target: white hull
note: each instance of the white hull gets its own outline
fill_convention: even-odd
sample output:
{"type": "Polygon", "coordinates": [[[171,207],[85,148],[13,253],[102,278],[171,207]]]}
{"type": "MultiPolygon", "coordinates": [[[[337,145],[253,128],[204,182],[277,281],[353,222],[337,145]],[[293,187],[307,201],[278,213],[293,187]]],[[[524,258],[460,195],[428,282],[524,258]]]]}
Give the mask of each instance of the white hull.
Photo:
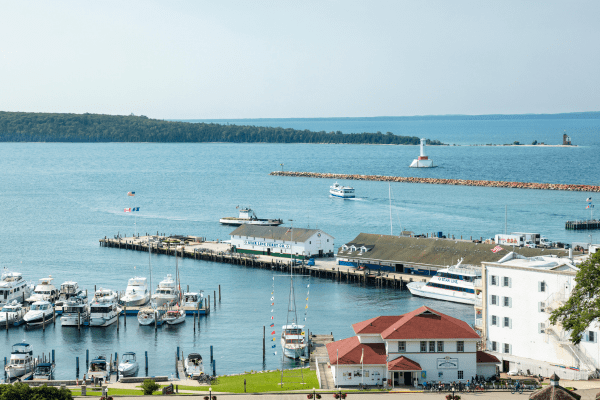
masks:
{"type": "Polygon", "coordinates": [[[281,343],[283,350],[284,355],[289,358],[294,359],[298,359],[303,356],[305,355],[306,346],[304,345],[285,345],[285,341],[282,338],[281,343]]]}
{"type": "Polygon", "coordinates": [[[148,295],[144,297],[134,298],[127,298],[125,297],[121,298],[120,303],[123,306],[129,307],[146,305],[149,301],[150,299],[149,295],[148,295]]]}
{"type": "Polygon", "coordinates": [[[7,378],[10,379],[16,378],[24,375],[33,371],[32,365],[30,364],[26,364],[24,365],[20,365],[16,367],[9,365],[5,367],[5,371],[7,375],[7,378]]]}
{"type": "MultiPolygon", "coordinates": [[[[78,326],[78,315],[66,314],[67,315],[62,315],[60,319],[61,323],[61,326],[78,326]]],[[[87,313],[81,313],[80,315],[79,326],[83,326],[88,317],[87,313]]]]}
{"type": "Polygon", "coordinates": [[[139,324],[143,326],[153,325],[155,320],[155,318],[154,314],[142,314],[141,316],[139,312],[137,317],[138,321],[139,324]]]}
{"type": "Polygon", "coordinates": [[[330,191],[331,196],[346,199],[350,199],[355,198],[355,195],[346,195],[342,194],[332,191],[330,191]]]}
{"type": "Polygon", "coordinates": [[[118,315],[118,314],[113,315],[115,316],[91,316],[89,325],[91,326],[100,327],[104,327],[108,326],[117,321],[118,315]]]}
{"type": "Polygon", "coordinates": [[[123,376],[126,377],[135,375],[138,371],[139,370],[139,366],[137,362],[133,363],[123,363],[119,364],[118,369],[119,373],[123,376]]]}
{"type": "Polygon", "coordinates": [[[54,317],[53,313],[45,314],[45,318],[44,319],[44,314],[28,315],[29,313],[25,315],[24,319],[25,323],[29,326],[40,326],[53,322],[54,318],[54,317]]]}
{"type": "Polygon", "coordinates": [[[170,325],[174,325],[183,323],[184,321],[185,323],[185,314],[175,319],[169,319],[165,320],[166,323],[170,325]]]}
{"type": "Polygon", "coordinates": [[[5,327],[7,318],[8,316],[8,321],[9,325],[18,325],[22,323],[23,322],[24,312],[17,312],[13,313],[0,313],[0,328],[5,327]]]}
{"type": "Polygon", "coordinates": [[[430,288],[426,286],[425,282],[412,282],[407,285],[407,287],[413,296],[428,298],[459,303],[474,305],[475,301],[475,295],[473,294],[436,288],[430,288]],[[441,293],[442,291],[448,293],[441,293]]]}
{"type": "Polygon", "coordinates": [[[156,303],[156,308],[167,305],[168,306],[176,303],[178,299],[178,295],[156,295],[156,293],[153,297],[153,302],[156,303]]]}
{"type": "Polygon", "coordinates": [[[219,222],[224,225],[239,226],[245,224],[251,225],[270,226],[277,226],[282,224],[282,220],[267,220],[263,219],[259,220],[250,220],[234,218],[222,218],[219,222]]]}

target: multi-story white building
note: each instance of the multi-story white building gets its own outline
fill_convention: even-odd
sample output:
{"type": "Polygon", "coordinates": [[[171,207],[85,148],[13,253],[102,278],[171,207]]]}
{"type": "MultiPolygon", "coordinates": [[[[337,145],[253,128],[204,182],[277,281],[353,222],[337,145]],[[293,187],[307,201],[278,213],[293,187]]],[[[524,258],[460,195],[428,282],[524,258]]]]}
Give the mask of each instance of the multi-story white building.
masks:
{"type": "Polygon", "coordinates": [[[565,332],[561,326],[553,326],[548,322],[551,312],[564,304],[569,297],[575,285],[575,279],[578,269],[571,259],[552,256],[526,258],[515,253],[511,253],[497,262],[482,262],[482,279],[475,283],[476,288],[481,287],[482,297],[475,305],[476,321],[475,325],[481,332],[484,348],[501,360],[503,371],[516,370],[549,376],[555,371],[561,378],[576,379],[586,379],[597,372],[600,351],[597,326],[590,327],[580,345],[574,345],[570,340],[569,332],[565,332]]]}

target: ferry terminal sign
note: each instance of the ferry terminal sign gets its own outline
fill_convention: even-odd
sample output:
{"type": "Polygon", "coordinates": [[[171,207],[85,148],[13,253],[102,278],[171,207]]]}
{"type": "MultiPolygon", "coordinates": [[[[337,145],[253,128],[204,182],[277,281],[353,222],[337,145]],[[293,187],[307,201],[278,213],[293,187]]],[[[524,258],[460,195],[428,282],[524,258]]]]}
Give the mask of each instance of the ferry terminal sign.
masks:
{"type": "Polygon", "coordinates": [[[452,358],[448,356],[444,357],[446,358],[438,358],[437,361],[437,368],[440,369],[458,369],[458,358],[452,358]]]}
{"type": "Polygon", "coordinates": [[[251,245],[267,247],[276,248],[283,248],[288,249],[292,247],[288,244],[280,243],[267,242],[255,241],[245,240],[244,243],[246,245],[251,245]]]}

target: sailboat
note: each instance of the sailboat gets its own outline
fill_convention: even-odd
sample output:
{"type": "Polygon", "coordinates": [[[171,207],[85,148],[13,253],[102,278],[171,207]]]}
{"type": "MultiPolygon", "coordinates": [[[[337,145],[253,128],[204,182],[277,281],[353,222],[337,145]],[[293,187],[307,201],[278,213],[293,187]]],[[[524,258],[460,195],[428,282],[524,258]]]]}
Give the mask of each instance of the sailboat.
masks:
{"type": "MultiPolygon", "coordinates": [[[[156,325],[161,325],[162,321],[156,319],[161,315],[156,309],[156,304],[151,302],[145,307],[140,309],[137,315],[137,317],[139,324],[144,326],[153,325],[156,323],[156,325]]],[[[152,244],[148,240],[149,258],[149,271],[150,284],[149,286],[151,292],[152,289],[152,277],[151,254],[151,250],[152,244]]],[[[150,292],[151,297],[152,296],[150,292]]]]}
{"type": "Polygon", "coordinates": [[[299,325],[297,322],[297,315],[294,291],[293,269],[292,267],[290,275],[290,294],[288,306],[288,312],[286,325],[282,325],[281,345],[284,356],[294,359],[297,359],[305,356],[306,348],[306,342],[304,336],[304,325],[299,325]]]}

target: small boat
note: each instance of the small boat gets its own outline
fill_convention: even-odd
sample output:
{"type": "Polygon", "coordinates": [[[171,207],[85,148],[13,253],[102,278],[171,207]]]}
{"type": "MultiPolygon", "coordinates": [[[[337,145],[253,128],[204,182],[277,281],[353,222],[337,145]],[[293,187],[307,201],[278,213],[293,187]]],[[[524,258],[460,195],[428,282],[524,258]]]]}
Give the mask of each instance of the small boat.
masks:
{"type": "Polygon", "coordinates": [[[48,301],[35,301],[31,306],[28,312],[25,314],[23,318],[28,327],[35,326],[40,326],[46,323],[52,322],[54,319],[54,308],[52,304],[48,301]]]}
{"type": "Polygon", "coordinates": [[[10,303],[15,300],[22,302],[30,296],[32,288],[24,280],[21,273],[11,272],[5,268],[2,274],[0,282],[0,306],[4,304],[10,303]]]}
{"type": "Polygon", "coordinates": [[[33,380],[52,380],[55,367],[55,364],[51,363],[40,363],[35,367],[33,375],[33,380]]]}
{"type": "Polygon", "coordinates": [[[79,289],[77,282],[71,281],[67,281],[62,283],[59,291],[59,295],[58,299],[55,304],[55,306],[62,307],[64,303],[73,297],[85,295],[84,291],[79,289]]]}
{"type": "Polygon", "coordinates": [[[105,380],[109,376],[108,365],[107,361],[105,356],[100,355],[93,359],[90,363],[88,371],[88,377],[92,379],[97,379],[105,380]]]}
{"type": "Polygon", "coordinates": [[[118,316],[121,310],[117,305],[117,295],[113,290],[101,288],[97,290],[90,306],[90,319],[89,326],[106,327],[117,321],[118,316]]]}
{"type": "Polygon", "coordinates": [[[122,376],[127,377],[136,375],[139,369],[139,365],[136,359],[136,354],[133,352],[127,352],[122,355],[122,358],[118,366],[118,371],[122,376]]]}
{"type": "Polygon", "coordinates": [[[156,326],[162,325],[162,321],[161,317],[164,311],[159,310],[149,307],[140,309],[137,315],[138,323],[143,326],[154,325],[156,319],[156,326]]]}
{"type": "Polygon", "coordinates": [[[179,299],[179,291],[177,287],[176,283],[171,274],[168,274],[165,279],[160,282],[155,293],[152,295],[152,299],[156,306],[160,307],[164,305],[174,305],[179,299]]]}
{"type": "Polygon", "coordinates": [[[201,291],[200,293],[194,292],[184,292],[183,297],[181,308],[187,313],[194,313],[198,311],[202,307],[203,295],[201,291]]]}
{"type": "Polygon", "coordinates": [[[12,346],[12,349],[9,364],[4,368],[8,379],[17,378],[33,371],[33,359],[31,346],[23,341],[22,343],[18,343],[12,346]]]}
{"type": "Polygon", "coordinates": [[[150,292],[148,286],[146,277],[135,277],[130,279],[129,278],[127,289],[126,287],[125,295],[119,299],[119,305],[129,307],[136,306],[142,306],[148,303],[150,299],[150,292]]]}
{"type": "Polygon", "coordinates": [[[163,322],[169,325],[174,325],[179,324],[185,322],[186,315],[184,310],[180,309],[181,308],[177,308],[175,309],[167,310],[161,318],[163,322]]]}
{"type": "Polygon", "coordinates": [[[63,305],[62,310],[62,315],[60,318],[61,326],[82,326],[87,324],[89,318],[90,308],[89,304],[87,302],[87,297],[84,292],[82,295],[69,298],[63,305]]]}
{"type": "Polygon", "coordinates": [[[221,218],[219,222],[225,225],[239,226],[245,224],[267,226],[278,226],[284,223],[283,222],[282,219],[259,219],[251,208],[242,208],[239,212],[239,217],[229,217],[221,218]]]}
{"type": "Polygon", "coordinates": [[[343,199],[351,198],[355,198],[355,189],[351,187],[347,186],[343,186],[336,182],[334,185],[330,186],[330,194],[334,197],[345,198],[343,199]]]}
{"type": "Polygon", "coordinates": [[[17,326],[23,323],[23,319],[28,310],[27,308],[22,306],[22,304],[17,302],[17,300],[13,300],[10,304],[5,304],[0,312],[0,328],[5,327],[8,320],[9,325],[17,326]]]}
{"type": "Polygon", "coordinates": [[[190,353],[184,361],[184,365],[186,376],[193,379],[197,379],[204,374],[203,364],[201,355],[197,353],[190,353]]]}
{"type": "Polygon", "coordinates": [[[26,302],[33,303],[39,301],[47,301],[54,304],[58,300],[59,292],[56,288],[52,283],[53,278],[51,276],[47,278],[41,278],[39,284],[34,288],[33,292],[29,298],[26,298],[26,302]]]}

